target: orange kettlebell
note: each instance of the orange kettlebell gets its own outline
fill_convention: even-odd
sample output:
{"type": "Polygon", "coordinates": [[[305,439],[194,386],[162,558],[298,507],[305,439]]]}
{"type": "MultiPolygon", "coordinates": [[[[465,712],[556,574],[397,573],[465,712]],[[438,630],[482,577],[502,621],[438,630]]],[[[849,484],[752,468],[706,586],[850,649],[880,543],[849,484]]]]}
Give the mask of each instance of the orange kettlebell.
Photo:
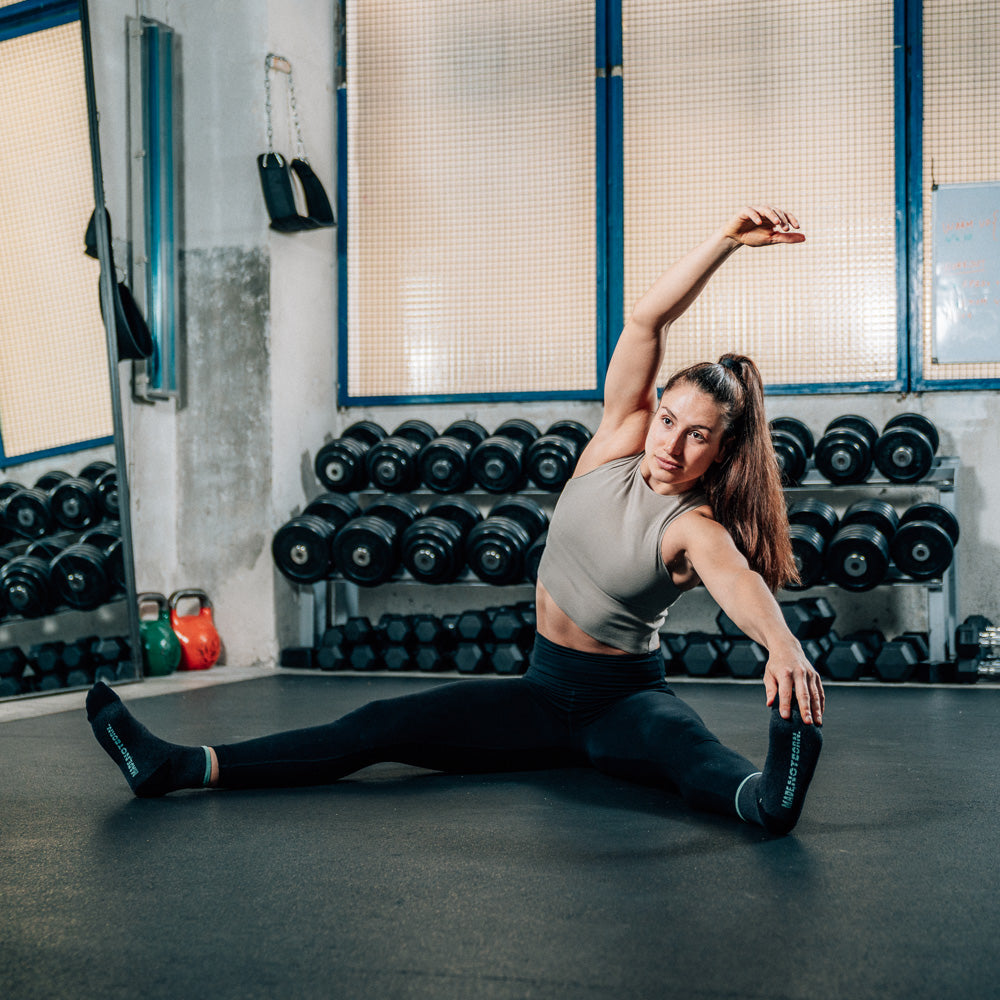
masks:
{"type": "Polygon", "coordinates": [[[177,670],[199,670],[211,668],[218,660],[221,649],[221,641],[213,620],[211,603],[206,592],[195,589],[174,591],[169,600],[170,623],[180,643],[181,649],[181,661],[177,670]],[[180,615],[177,610],[178,602],[186,599],[198,599],[200,608],[196,615],[180,615]]]}

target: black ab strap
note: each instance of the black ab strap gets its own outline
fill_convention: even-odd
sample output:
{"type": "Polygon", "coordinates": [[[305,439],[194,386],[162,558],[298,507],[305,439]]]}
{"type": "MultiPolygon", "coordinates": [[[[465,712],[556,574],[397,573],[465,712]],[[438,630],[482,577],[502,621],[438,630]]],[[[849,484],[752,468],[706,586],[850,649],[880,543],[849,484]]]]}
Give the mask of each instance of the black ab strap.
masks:
{"type": "MultiPolygon", "coordinates": [[[[149,328],[126,283],[113,280],[115,336],[119,360],[139,360],[149,358],[153,352],[153,341],[149,328]]],[[[98,260],[95,220],[95,213],[91,214],[85,236],[85,254],[98,260]]],[[[111,248],[111,222],[109,213],[105,212],[109,253],[111,248]]],[[[103,287],[99,281],[99,300],[103,309],[103,287]]],[[[113,255],[110,261],[113,273],[115,269],[113,255]]]]}
{"type": "Polygon", "coordinates": [[[280,153],[270,152],[258,156],[257,161],[263,195],[270,219],[270,228],[280,232],[294,232],[336,225],[331,207],[323,186],[308,163],[302,159],[296,158],[289,163],[280,153]],[[307,216],[298,215],[294,200],[292,172],[297,179],[304,194],[307,216]]]}
{"type": "Polygon", "coordinates": [[[267,152],[258,156],[257,162],[262,190],[270,220],[270,228],[280,232],[291,233],[336,225],[332,209],[322,185],[307,161],[297,109],[291,63],[285,58],[270,52],[265,59],[265,106],[268,143],[267,152]],[[287,75],[287,93],[290,122],[294,127],[297,145],[296,157],[289,161],[274,150],[271,105],[271,91],[270,74],[272,70],[287,75]],[[307,215],[298,215],[293,187],[293,173],[304,195],[307,215]]]}

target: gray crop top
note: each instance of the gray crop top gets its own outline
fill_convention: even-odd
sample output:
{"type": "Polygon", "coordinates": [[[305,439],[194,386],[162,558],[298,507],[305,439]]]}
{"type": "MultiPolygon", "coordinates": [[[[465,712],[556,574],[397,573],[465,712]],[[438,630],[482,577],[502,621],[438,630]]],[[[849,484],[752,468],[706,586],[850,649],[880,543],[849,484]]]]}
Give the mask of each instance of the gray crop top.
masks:
{"type": "Polygon", "coordinates": [[[668,524],[678,516],[708,502],[704,493],[698,489],[676,496],[663,496],[653,491],[641,476],[642,453],[611,461],[566,483],[554,510],[537,576],[554,601],[584,632],[606,645],[631,653],[642,654],[658,648],[658,631],[665,621],[667,608],[681,595],[661,557],[661,539],[668,524]]]}

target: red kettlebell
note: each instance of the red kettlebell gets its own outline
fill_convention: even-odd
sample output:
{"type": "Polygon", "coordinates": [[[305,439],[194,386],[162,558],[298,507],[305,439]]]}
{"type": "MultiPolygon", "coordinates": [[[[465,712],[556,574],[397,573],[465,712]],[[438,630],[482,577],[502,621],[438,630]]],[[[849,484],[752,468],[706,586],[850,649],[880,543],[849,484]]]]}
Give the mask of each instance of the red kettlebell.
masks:
{"type": "Polygon", "coordinates": [[[221,641],[213,620],[211,603],[206,592],[195,589],[174,591],[169,600],[170,623],[180,643],[181,649],[181,661],[177,670],[199,670],[211,668],[218,660],[221,649],[221,641]],[[196,615],[179,615],[177,608],[178,602],[186,599],[198,599],[200,608],[196,615]]]}

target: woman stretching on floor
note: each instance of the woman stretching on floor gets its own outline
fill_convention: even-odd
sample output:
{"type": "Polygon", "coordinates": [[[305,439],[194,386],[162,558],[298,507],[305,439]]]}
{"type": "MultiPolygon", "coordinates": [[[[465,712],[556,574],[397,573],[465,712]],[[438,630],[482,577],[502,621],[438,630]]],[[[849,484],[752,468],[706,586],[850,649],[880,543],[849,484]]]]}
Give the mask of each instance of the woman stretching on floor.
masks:
{"type": "Polygon", "coordinates": [[[797,822],[820,751],[824,693],[820,679],[786,625],[772,591],[795,577],[785,507],[765,414],[761,376],[750,358],[729,354],[673,374],[657,402],[655,387],[670,326],[695,300],[716,270],[740,247],[803,242],[795,216],[769,206],[742,209],[722,229],[667,270],[638,302],[616,346],[607,374],[603,418],[556,505],[539,571],[536,594],[537,634],[529,669],[523,677],[451,682],[398,698],[373,702],[331,723],[226,746],[184,747],[164,742],[140,725],[108,686],[97,683],[88,696],[87,712],[97,739],[121,769],[136,796],[156,796],[184,788],[251,788],[331,783],[369,764],[391,761],[451,772],[489,772],[591,765],[607,773],[676,790],[693,806],[757,823],[773,834],[786,834],[797,822]],[[718,741],[694,711],[665,684],[657,634],[670,604],[700,580],[735,624],[769,651],[764,683],[770,713],[769,750],[763,772],[718,741]]]}

